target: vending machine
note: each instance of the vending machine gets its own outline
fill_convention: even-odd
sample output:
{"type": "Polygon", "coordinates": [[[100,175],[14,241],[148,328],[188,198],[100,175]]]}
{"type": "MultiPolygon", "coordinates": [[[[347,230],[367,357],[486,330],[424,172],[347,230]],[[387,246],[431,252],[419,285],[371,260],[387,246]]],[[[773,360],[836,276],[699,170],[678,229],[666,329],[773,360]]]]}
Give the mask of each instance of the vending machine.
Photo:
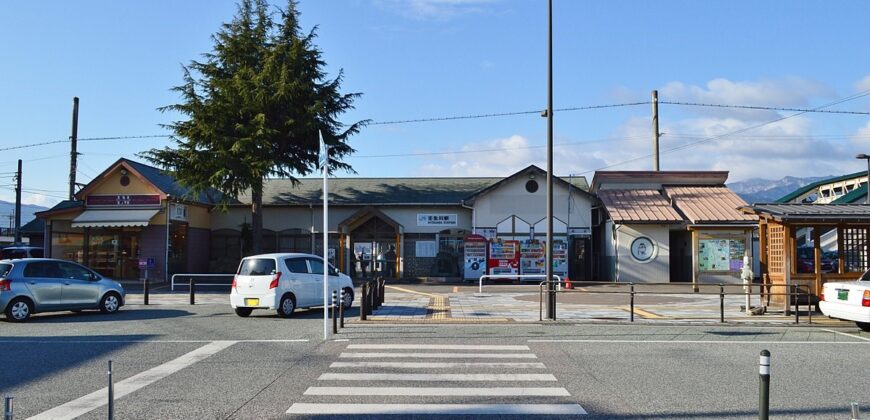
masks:
{"type": "Polygon", "coordinates": [[[489,254],[487,267],[490,275],[518,275],[519,257],[519,241],[513,240],[507,240],[505,241],[489,241],[489,254]]]}
{"type": "Polygon", "coordinates": [[[483,235],[468,235],[464,240],[464,271],[463,278],[466,280],[476,280],[486,273],[487,265],[487,240],[483,235]]]}
{"type": "MultiPolygon", "coordinates": [[[[520,245],[520,274],[527,275],[538,275],[546,273],[545,266],[545,249],[542,241],[532,240],[523,240],[520,245]]],[[[533,279],[522,279],[525,280],[532,280],[541,281],[540,277],[533,279]]]]}
{"type": "Polygon", "coordinates": [[[564,280],[568,275],[568,247],[567,242],[559,240],[555,240],[552,252],[553,258],[553,274],[559,276],[564,280]]]}

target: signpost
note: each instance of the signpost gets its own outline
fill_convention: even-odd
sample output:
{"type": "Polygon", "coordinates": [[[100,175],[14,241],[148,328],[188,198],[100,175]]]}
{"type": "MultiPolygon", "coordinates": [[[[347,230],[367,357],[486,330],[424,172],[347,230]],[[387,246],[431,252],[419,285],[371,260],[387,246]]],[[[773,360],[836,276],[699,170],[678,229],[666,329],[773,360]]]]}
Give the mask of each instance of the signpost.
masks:
{"type": "Polygon", "coordinates": [[[322,228],[323,232],[323,312],[324,319],[323,330],[323,339],[328,340],[328,267],[328,206],[328,148],[323,140],[322,134],[319,130],[319,145],[318,166],[322,169],[323,177],[323,224],[322,228]]]}

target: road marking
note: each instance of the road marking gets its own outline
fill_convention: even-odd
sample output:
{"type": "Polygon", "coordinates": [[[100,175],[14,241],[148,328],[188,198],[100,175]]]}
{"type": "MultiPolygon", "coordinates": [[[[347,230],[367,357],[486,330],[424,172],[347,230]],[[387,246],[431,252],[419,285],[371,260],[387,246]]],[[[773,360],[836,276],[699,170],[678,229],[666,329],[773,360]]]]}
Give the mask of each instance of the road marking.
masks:
{"type": "MultiPolygon", "coordinates": [[[[634,313],[641,316],[646,319],[664,319],[668,317],[659,315],[655,313],[644,310],[635,306],[634,313]]],[[[631,307],[621,307],[621,309],[627,312],[631,312],[631,307]]]]}
{"type": "Polygon", "coordinates": [[[287,414],[323,414],[334,415],[338,414],[353,415],[432,415],[436,414],[447,415],[582,415],[589,414],[578,404],[342,404],[326,403],[322,404],[300,403],[295,403],[288,409],[287,414]]]}
{"type": "Polygon", "coordinates": [[[425,350],[489,350],[524,351],[530,350],[527,345],[460,345],[438,344],[349,344],[346,349],[375,349],[414,350],[418,349],[425,350]]]}
{"type": "Polygon", "coordinates": [[[529,339],[528,342],[539,343],[644,343],[667,344],[853,344],[866,345],[866,343],[858,341],[851,342],[841,341],[838,342],[824,341],[723,341],[709,340],[705,341],[679,340],[587,340],[565,339],[555,339],[551,340],[541,339],[529,339]]]}
{"type": "Polygon", "coordinates": [[[418,369],[437,369],[460,368],[508,368],[531,369],[545,369],[544,363],[532,362],[528,363],[520,362],[506,362],[502,363],[496,362],[333,362],[329,368],[355,368],[359,367],[372,368],[395,368],[418,369]]]}
{"type": "Polygon", "coordinates": [[[495,359],[502,358],[537,359],[536,354],[526,353],[386,353],[369,352],[365,353],[341,353],[339,358],[472,358],[495,359]]]}
{"type": "Polygon", "coordinates": [[[443,297],[445,296],[441,295],[440,295],[422,292],[417,291],[409,289],[407,289],[395,286],[385,286],[385,288],[389,288],[395,290],[408,293],[420,295],[434,298],[443,297]]]}
{"type": "Polygon", "coordinates": [[[348,342],[351,340],[347,339],[335,339],[332,341],[339,342],[348,342]]]}
{"type": "Polygon", "coordinates": [[[841,332],[833,330],[827,329],[822,329],[822,331],[825,331],[845,336],[859,339],[861,340],[870,341],[868,338],[855,335],[841,332]]]}
{"type": "MultiPolygon", "coordinates": [[[[212,343],[222,341],[220,340],[128,340],[63,340],[62,336],[57,340],[8,340],[0,339],[0,344],[58,344],[62,345],[73,344],[122,344],[137,343],[148,344],[153,343],[158,344],[195,343],[212,343]]],[[[264,339],[262,340],[232,340],[233,343],[285,343],[308,342],[308,339],[289,339],[285,340],[277,339],[264,339]]]]}
{"type": "MultiPolygon", "coordinates": [[[[215,341],[172,360],[114,384],[114,399],[117,400],[129,394],[209,357],[233,345],[237,341],[215,341]]],[[[99,390],[29,418],[34,420],[53,419],[73,419],[107,404],[107,387],[99,390]]]]}
{"type": "Polygon", "coordinates": [[[533,387],[529,388],[517,387],[499,387],[487,388],[465,387],[309,387],[303,395],[373,396],[498,396],[570,396],[569,392],[564,388],[533,387]]]}
{"type": "Polygon", "coordinates": [[[317,380],[352,381],[558,381],[552,374],[423,374],[359,373],[323,373],[317,380]]]}

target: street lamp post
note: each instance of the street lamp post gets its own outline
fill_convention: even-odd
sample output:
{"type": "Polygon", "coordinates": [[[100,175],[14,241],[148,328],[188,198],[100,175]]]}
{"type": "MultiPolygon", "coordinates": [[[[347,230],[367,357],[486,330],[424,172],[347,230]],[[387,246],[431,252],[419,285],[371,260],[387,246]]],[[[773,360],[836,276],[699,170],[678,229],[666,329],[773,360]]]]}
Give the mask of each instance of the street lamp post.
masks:
{"type": "Polygon", "coordinates": [[[547,203],[546,208],[547,212],[546,253],[546,275],[548,295],[547,298],[547,311],[548,319],[556,320],[556,300],[555,285],[553,281],[553,201],[553,108],[553,65],[552,54],[552,0],[549,0],[548,15],[548,83],[547,124],[547,203]]]}
{"type": "Polygon", "coordinates": [[[865,204],[870,204],[870,155],[868,155],[863,153],[858,155],[857,154],[856,159],[862,159],[867,160],[868,167],[867,176],[868,176],[867,183],[865,184],[867,188],[867,195],[865,199],[865,204]]]}

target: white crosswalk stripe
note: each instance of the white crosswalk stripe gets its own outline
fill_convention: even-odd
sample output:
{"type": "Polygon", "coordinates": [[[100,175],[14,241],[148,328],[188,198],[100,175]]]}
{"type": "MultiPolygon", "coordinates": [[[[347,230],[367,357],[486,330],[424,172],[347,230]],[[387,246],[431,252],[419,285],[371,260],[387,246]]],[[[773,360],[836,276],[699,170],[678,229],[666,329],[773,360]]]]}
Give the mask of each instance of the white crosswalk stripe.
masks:
{"type": "Polygon", "coordinates": [[[368,359],[356,361],[334,361],[329,366],[330,371],[322,373],[317,379],[319,386],[310,386],[299,401],[292,404],[286,413],[292,415],[520,415],[558,415],[567,416],[588,414],[581,405],[576,403],[567,388],[542,385],[559,381],[554,375],[547,373],[521,373],[530,369],[547,369],[542,362],[482,361],[489,359],[538,359],[526,345],[457,344],[347,344],[346,350],[354,350],[340,353],[339,359],[368,359]],[[471,386],[483,382],[494,386],[471,386]],[[413,361],[413,359],[437,359],[432,361],[413,361]],[[412,359],[407,361],[392,361],[396,359],[412,359]]]}

